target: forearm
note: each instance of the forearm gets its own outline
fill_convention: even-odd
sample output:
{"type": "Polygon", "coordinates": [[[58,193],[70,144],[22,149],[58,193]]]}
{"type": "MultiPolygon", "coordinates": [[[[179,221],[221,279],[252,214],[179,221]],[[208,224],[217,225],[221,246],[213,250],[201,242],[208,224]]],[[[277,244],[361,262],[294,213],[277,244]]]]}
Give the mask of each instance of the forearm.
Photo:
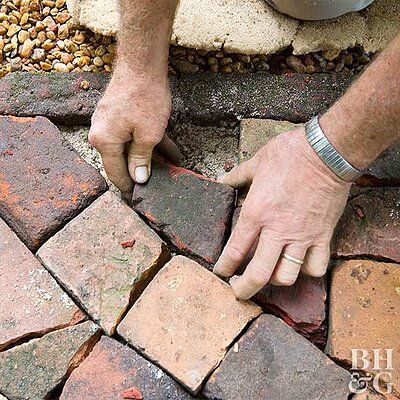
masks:
{"type": "Polygon", "coordinates": [[[380,153],[400,139],[400,34],[391,44],[364,73],[348,91],[320,120],[321,127],[328,138],[337,150],[356,168],[363,169],[378,157],[380,153]]]}
{"type": "Polygon", "coordinates": [[[133,71],[136,77],[141,74],[151,75],[155,77],[166,76],[167,72],[169,43],[174,15],[177,4],[177,0],[120,0],[121,15],[120,30],[118,37],[118,50],[117,69],[122,67],[128,71],[133,71]]]}

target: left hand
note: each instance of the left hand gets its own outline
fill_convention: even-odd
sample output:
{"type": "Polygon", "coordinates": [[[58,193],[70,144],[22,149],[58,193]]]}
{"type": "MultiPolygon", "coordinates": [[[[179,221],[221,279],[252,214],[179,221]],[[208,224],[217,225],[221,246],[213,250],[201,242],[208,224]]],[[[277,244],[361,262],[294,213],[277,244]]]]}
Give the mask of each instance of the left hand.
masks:
{"type": "Polygon", "coordinates": [[[351,184],[340,179],[325,165],[307,142],[303,128],[277,136],[261,149],[253,158],[237,167],[219,180],[236,188],[251,185],[237,223],[221,256],[214,268],[214,272],[221,277],[232,277],[259,236],[259,241],[254,256],[241,276],[231,280],[231,285],[238,298],[249,299],[268,283],[277,285],[288,286],[295,282],[300,272],[316,277],[324,276],[330,257],[330,241],[336,224],[344,209],[351,184]],[[283,252],[305,262],[302,266],[281,257],[283,252]]]}

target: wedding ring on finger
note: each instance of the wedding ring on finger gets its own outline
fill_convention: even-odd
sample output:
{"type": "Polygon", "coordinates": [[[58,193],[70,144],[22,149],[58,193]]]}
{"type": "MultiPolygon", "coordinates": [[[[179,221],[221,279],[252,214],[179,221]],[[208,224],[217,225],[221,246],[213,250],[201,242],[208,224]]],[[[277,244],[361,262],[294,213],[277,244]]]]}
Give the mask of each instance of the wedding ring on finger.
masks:
{"type": "Polygon", "coordinates": [[[304,260],[299,259],[292,256],[286,253],[282,253],[282,258],[283,258],[291,262],[292,262],[301,266],[304,264],[304,260]]]}

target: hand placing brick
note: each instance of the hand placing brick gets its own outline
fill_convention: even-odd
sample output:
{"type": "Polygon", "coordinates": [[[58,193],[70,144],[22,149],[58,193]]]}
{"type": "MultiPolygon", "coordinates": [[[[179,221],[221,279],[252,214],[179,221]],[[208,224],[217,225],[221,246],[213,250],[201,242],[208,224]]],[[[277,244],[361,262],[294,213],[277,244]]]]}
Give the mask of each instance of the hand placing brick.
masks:
{"type": "Polygon", "coordinates": [[[225,241],[233,206],[235,194],[233,189],[227,185],[223,185],[185,169],[153,161],[153,170],[151,180],[145,185],[136,185],[133,194],[134,209],[144,216],[149,222],[153,228],[165,235],[179,250],[190,255],[199,257],[208,263],[214,263],[221,252],[225,241]]]}
{"type": "Polygon", "coordinates": [[[0,351],[22,338],[45,333],[78,322],[82,315],[76,306],[34,256],[4,222],[0,218],[0,341],[0,351]]]}
{"type": "Polygon", "coordinates": [[[24,243],[34,252],[41,244],[106,190],[107,186],[101,175],[75,152],[65,145],[57,128],[48,120],[42,117],[30,118],[0,117],[0,215],[14,230],[24,243]]]}
{"type": "Polygon", "coordinates": [[[176,256],[155,277],[118,327],[118,333],[137,349],[166,370],[193,393],[197,393],[202,383],[207,376],[219,363],[230,345],[245,327],[247,323],[260,314],[261,310],[252,303],[237,300],[228,285],[203,267],[183,256],[176,256]]]}
{"type": "Polygon", "coordinates": [[[164,243],[140,218],[134,211],[111,192],[107,192],[69,223],[39,249],[38,256],[46,266],[92,317],[107,333],[111,334],[131,303],[136,299],[146,285],[170,257],[169,253],[164,243]]]}

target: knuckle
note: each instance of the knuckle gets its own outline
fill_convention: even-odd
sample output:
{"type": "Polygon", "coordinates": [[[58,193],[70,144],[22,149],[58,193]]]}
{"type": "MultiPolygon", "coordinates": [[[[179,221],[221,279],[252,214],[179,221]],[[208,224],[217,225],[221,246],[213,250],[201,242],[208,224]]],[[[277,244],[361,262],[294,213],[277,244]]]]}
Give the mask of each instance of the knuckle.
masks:
{"type": "Polygon", "coordinates": [[[105,145],[105,141],[103,135],[97,132],[97,131],[92,130],[89,132],[88,139],[89,143],[96,148],[101,148],[105,145]]]}
{"type": "Polygon", "coordinates": [[[275,278],[275,282],[277,283],[281,286],[291,286],[296,282],[297,276],[278,276],[275,278]]]}
{"type": "Polygon", "coordinates": [[[236,263],[240,262],[246,255],[246,253],[241,249],[234,245],[231,245],[227,247],[225,251],[225,256],[227,257],[232,261],[236,263]]]}
{"type": "Polygon", "coordinates": [[[257,287],[261,288],[265,286],[268,282],[269,279],[268,278],[267,274],[261,271],[252,271],[248,278],[248,283],[253,287],[257,287]]]}

